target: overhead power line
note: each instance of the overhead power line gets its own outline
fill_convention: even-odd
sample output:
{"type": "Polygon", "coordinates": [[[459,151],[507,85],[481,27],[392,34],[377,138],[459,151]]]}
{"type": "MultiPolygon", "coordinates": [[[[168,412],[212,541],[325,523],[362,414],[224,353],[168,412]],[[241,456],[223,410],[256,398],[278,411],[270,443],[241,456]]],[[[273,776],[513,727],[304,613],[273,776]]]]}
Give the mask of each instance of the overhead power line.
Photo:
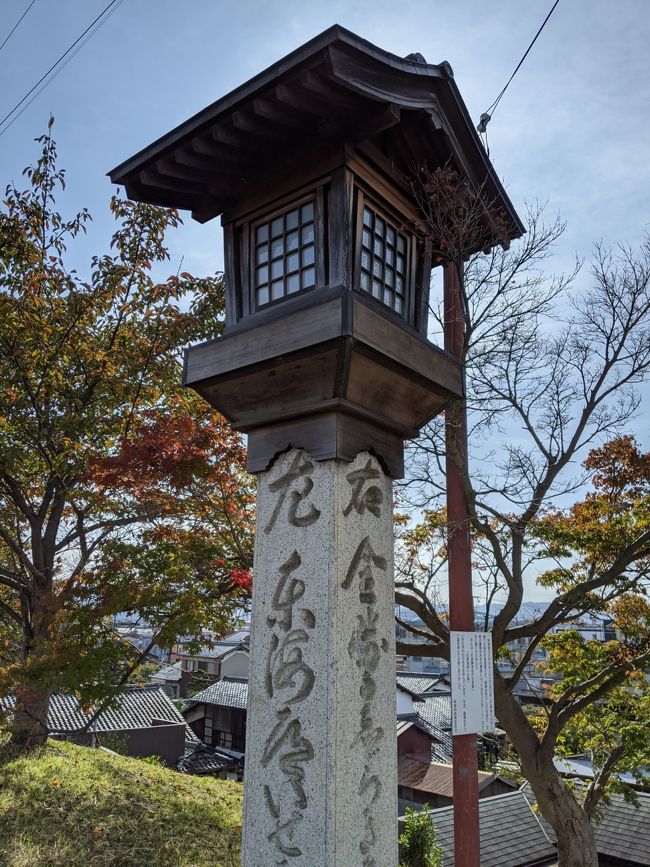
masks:
{"type": "Polygon", "coordinates": [[[487,134],[487,126],[507,89],[521,67],[525,60],[550,18],[558,4],[560,0],[555,0],[553,5],[510,77],[494,101],[481,116],[477,129],[481,133],[487,134]]]}
{"type": "Polygon", "coordinates": [[[2,50],[18,27],[29,11],[36,1],[37,0],[31,0],[27,7],[22,14],[12,29],[4,40],[0,46],[0,51],[2,50]]]}
{"type": "Polygon", "coordinates": [[[34,100],[76,55],[89,40],[106,22],[125,0],[111,0],[88,26],[22,98],[0,121],[0,136],[2,136],[34,100]]]}

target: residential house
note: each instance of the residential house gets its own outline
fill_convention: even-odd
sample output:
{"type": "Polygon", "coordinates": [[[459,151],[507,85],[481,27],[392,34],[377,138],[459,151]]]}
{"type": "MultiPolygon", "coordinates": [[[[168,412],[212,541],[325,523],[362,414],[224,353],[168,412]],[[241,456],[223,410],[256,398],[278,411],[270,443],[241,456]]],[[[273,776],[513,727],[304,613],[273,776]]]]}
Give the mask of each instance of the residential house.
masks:
{"type": "Polygon", "coordinates": [[[229,749],[243,754],[245,750],[246,718],[248,691],[248,682],[246,678],[226,676],[195,695],[189,700],[183,712],[184,718],[198,738],[209,746],[229,749]]]}
{"type": "Polygon", "coordinates": [[[420,697],[443,692],[449,692],[450,688],[450,681],[448,676],[440,674],[401,671],[397,670],[397,681],[398,685],[404,686],[420,697]]]}
{"type": "Polygon", "coordinates": [[[181,662],[179,661],[169,665],[165,666],[150,676],[150,683],[154,685],[159,685],[170,698],[178,699],[187,697],[191,676],[190,672],[183,670],[181,662]]]}
{"type": "MultiPolygon", "coordinates": [[[[188,701],[183,711],[184,718],[198,738],[209,746],[241,753],[245,751],[246,716],[248,692],[248,682],[246,678],[226,676],[195,695],[188,701]]],[[[403,755],[410,753],[427,757],[442,755],[451,757],[451,733],[440,731],[426,720],[420,712],[420,708],[427,707],[428,697],[420,695],[403,683],[401,676],[396,685],[396,707],[398,719],[398,749],[403,755]]],[[[443,694],[443,699],[446,703],[446,713],[451,715],[449,692],[443,694]]],[[[433,685],[428,682],[423,685],[433,689],[433,685]]]]}
{"type": "Polygon", "coordinates": [[[435,733],[417,713],[403,714],[397,716],[397,750],[398,760],[402,757],[416,757],[425,762],[431,762],[432,744],[436,742],[435,733]]]}
{"type": "Polygon", "coordinates": [[[197,739],[195,743],[187,745],[185,753],[176,763],[176,767],[180,772],[194,775],[211,776],[222,779],[242,780],[244,766],[243,755],[237,756],[228,751],[210,747],[202,743],[197,739]]]}
{"type": "MultiPolygon", "coordinates": [[[[126,688],[114,706],[102,711],[87,732],[83,731],[92,713],[83,710],[74,696],[59,694],[52,695],[48,715],[48,727],[54,738],[63,738],[87,746],[104,746],[124,754],[136,757],[157,756],[170,766],[184,773],[213,776],[241,781],[243,774],[243,758],[203,744],[187,723],[163,688],[157,685],[126,688]]],[[[14,706],[13,696],[0,698],[0,710],[10,714],[14,706]]]]}
{"type": "Polygon", "coordinates": [[[181,671],[189,673],[189,678],[179,680],[179,697],[187,699],[192,679],[196,682],[203,674],[203,687],[225,677],[247,678],[249,667],[249,630],[245,629],[219,640],[212,640],[203,644],[197,652],[189,648],[189,642],[182,642],[175,646],[170,655],[171,664],[180,663],[181,671]]]}
{"type": "MultiPolygon", "coordinates": [[[[160,687],[150,686],[125,688],[113,705],[103,710],[85,731],[93,712],[83,710],[75,696],[64,694],[54,694],[50,700],[47,723],[48,729],[54,737],[62,737],[83,745],[103,745],[128,755],[142,757],[156,755],[172,767],[184,753],[188,742],[196,745],[197,739],[174,704],[160,687]]],[[[10,713],[14,706],[14,696],[0,698],[0,709],[10,713]]]]}
{"type": "MultiPolygon", "coordinates": [[[[451,708],[448,694],[434,696],[439,701],[429,702],[430,723],[421,713],[422,705],[427,705],[427,699],[418,697],[412,713],[398,714],[397,731],[398,777],[398,797],[401,808],[427,805],[433,809],[453,804],[453,771],[451,761],[451,731],[439,723],[450,721],[451,708]],[[446,762],[432,761],[432,757],[449,753],[449,758],[446,762]]],[[[479,798],[492,797],[516,789],[515,785],[493,773],[478,771],[479,798]]]]}
{"type": "MultiPolygon", "coordinates": [[[[424,758],[416,756],[403,756],[398,758],[398,797],[402,807],[427,805],[432,808],[439,808],[453,804],[453,765],[428,761],[424,758]]],[[[516,785],[493,773],[478,770],[478,779],[479,799],[492,798],[516,790],[516,785]]]]}

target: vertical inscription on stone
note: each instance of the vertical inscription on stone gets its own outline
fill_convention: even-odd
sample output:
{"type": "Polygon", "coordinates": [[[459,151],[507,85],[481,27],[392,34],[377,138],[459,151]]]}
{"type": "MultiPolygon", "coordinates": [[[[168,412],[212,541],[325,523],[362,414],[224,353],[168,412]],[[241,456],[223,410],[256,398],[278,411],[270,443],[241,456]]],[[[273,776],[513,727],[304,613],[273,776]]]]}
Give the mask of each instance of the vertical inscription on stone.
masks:
{"type": "MultiPolygon", "coordinates": [[[[382,652],[388,652],[388,641],[380,638],[375,576],[377,572],[385,572],[388,565],[385,558],[374,552],[369,536],[365,536],[357,547],[341,586],[345,589],[354,588],[359,604],[359,612],[356,617],[356,624],[348,643],[348,654],[360,674],[359,694],[361,701],[357,732],[351,744],[352,749],[361,749],[363,760],[363,770],[357,790],[360,800],[363,822],[359,846],[363,867],[379,867],[375,852],[377,830],[373,807],[382,792],[381,769],[378,762],[379,746],[385,735],[383,727],[377,723],[376,693],[377,687],[375,678],[382,652]]],[[[347,517],[352,511],[362,516],[366,511],[378,518],[383,500],[382,489],[370,482],[379,477],[379,470],[375,469],[370,458],[364,467],[348,474],[346,478],[351,487],[350,501],[342,512],[347,517]]]]}
{"type": "Polygon", "coordinates": [[[274,510],[267,524],[264,528],[265,533],[270,533],[283,509],[286,500],[289,499],[288,508],[288,518],[289,524],[298,527],[310,526],[320,517],[320,511],[312,505],[307,507],[298,515],[299,508],[303,502],[309,495],[313,488],[313,482],[310,476],[313,472],[314,466],[310,460],[300,452],[297,452],[288,471],[269,485],[270,491],[279,493],[274,510]]]}
{"type": "MultiPolygon", "coordinates": [[[[276,865],[287,865],[303,854],[295,839],[310,798],[305,785],[306,767],[314,758],[314,747],[303,729],[299,713],[301,703],[312,693],[316,675],[303,656],[316,622],[315,612],[300,604],[305,592],[305,583],[299,576],[302,559],[295,548],[279,569],[267,622],[271,634],[264,679],[265,691],[275,715],[275,723],[264,744],[261,766],[273,770],[264,786],[264,799],[272,821],[272,828],[267,838],[276,850],[276,865]]],[[[264,529],[266,534],[271,531],[287,505],[286,519],[291,526],[302,527],[311,525],[320,517],[320,511],[306,501],[313,488],[313,481],[309,477],[315,467],[302,453],[296,453],[288,471],[269,485],[269,490],[279,494],[272,515],[264,529]]]]}
{"type": "Polygon", "coordinates": [[[352,489],[351,499],[343,513],[347,517],[353,509],[361,516],[367,510],[376,517],[380,517],[380,507],[383,500],[383,495],[380,488],[376,485],[365,486],[369,480],[379,478],[381,472],[372,466],[372,462],[369,458],[364,467],[347,475],[346,478],[352,489]]]}

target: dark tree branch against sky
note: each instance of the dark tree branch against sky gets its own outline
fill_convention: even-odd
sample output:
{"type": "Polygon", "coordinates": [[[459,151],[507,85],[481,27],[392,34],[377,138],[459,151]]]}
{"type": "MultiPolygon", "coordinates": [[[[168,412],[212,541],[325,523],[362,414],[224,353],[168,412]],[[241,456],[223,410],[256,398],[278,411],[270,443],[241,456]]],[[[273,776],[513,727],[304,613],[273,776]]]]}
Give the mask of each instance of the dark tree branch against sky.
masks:
{"type": "Polygon", "coordinates": [[[464,484],[472,539],[475,586],[486,606],[483,627],[491,632],[495,658],[512,658],[511,675],[494,666],[495,715],[507,733],[544,815],[556,832],[560,867],[597,867],[591,818],[620,765],[637,770],[650,764],[650,750],[641,735],[649,722],[646,672],[650,659],[650,452],[642,452],[631,434],[638,424],[639,388],[650,375],[650,237],[638,247],[597,245],[588,273],[589,289],[576,291],[580,267],[556,278],[540,269],[564,228],[558,221],[546,226],[538,209],[528,213],[528,233],[506,250],[498,244],[499,214],[488,223],[496,229],[491,253],[470,256],[485,206],[449,168],[417,175],[425,231],[438,259],[466,263],[464,290],[466,397],[470,430],[468,460],[452,450],[455,440],[444,433],[455,417],[434,420],[411,447],[409,467],[401,495],[423,518],[399,531],[396,601],[422,619],[400,653],[449,658],[448,614],[443,591],[449,537],[468,528],[449,523],[445,509],[443,467],[449,458],[458,466],[464,484]],[[558,678],[542,714],[528,718],[513,693],[538,647],[548,650],[547,671],[558,678]],[[594,750],[599,766],[596,780],[583,799],[571,792],[554,766],[555,753],[575,744],[594,750]],[[552,636],[556,626],[571,627],[581,615],[611,617],[619,638],[605,643],[584,641],[575,631],[552,636]],[[526,584],[546,589],[551,598],[536,616],[526,616],[522,608],[526,584]]]}

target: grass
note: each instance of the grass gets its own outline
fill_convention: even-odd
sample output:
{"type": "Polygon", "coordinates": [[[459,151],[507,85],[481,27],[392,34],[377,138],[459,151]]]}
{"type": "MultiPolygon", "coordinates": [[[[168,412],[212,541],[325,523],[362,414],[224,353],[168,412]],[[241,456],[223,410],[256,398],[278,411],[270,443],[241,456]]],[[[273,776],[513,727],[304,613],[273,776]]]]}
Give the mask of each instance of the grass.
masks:
{"type": "Polygon", "coordinates": [[[235,867],[239,865],[242,789],[239,783],[183,775],[155,764],[62,742],[50,741],[41,749],[29,755],[4,754],[0,760],[0,866],[5,867],[106,867],[235,867]]]}

